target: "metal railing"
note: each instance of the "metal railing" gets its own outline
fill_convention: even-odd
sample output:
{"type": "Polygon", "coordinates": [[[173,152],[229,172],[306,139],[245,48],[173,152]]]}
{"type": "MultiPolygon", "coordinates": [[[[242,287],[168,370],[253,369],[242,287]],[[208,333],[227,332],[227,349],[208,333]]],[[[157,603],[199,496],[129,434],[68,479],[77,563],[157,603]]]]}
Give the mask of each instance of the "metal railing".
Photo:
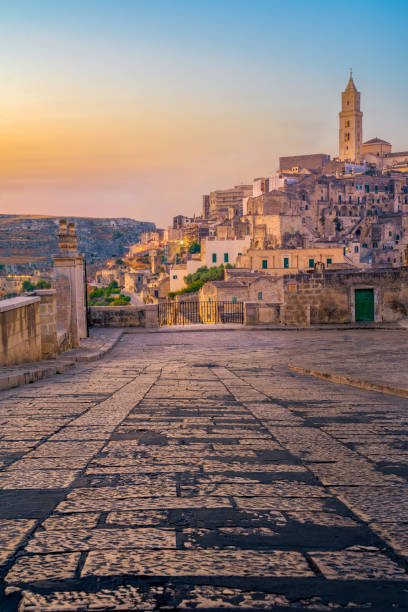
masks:
{"type": "Polygon", "coordinates": [[[184,302],[173,302],[159,303],[158,308],[158,317],[160,326],[173,325],[232,323],[243,324],[244,320],[243,302],[197,301],[188,301],[184,302]]]}

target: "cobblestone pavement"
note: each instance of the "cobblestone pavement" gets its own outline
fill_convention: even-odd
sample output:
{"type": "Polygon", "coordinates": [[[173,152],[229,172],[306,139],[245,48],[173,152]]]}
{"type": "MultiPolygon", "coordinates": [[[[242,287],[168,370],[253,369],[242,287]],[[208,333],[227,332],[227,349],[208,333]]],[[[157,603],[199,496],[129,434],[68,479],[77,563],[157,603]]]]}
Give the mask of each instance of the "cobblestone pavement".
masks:
{"type": "Polygon", "coordinates": [[[0,611],[43,612],[98,610],[246,609],[253,610],[359,610],[382,611],[408,608],[408,486],[408,400],[337,385],[289,371],[286,364],[295,358],[338,359],[354,355],[356,369],[365,367],[358,351],[383,350],[387,360],[391,346],[400,352],[405,348],[400,332],[226,332],[126,335],[105,359],[31,385],[0,393],[0,562],[4,583],[0,611]]]}

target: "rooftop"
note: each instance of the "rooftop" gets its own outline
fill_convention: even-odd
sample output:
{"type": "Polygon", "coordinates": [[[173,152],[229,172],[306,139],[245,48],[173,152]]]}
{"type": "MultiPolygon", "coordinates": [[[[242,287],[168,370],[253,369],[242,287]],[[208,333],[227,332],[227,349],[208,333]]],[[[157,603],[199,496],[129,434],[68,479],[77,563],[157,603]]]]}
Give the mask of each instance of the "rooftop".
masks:
{"type": "Polygon", "coordinates": [[[391,143],[377,137],[374,138],[369,140],[363,143],[364,145],[369,144],[383,144],[390,145],[391,147],[391,143]]]}

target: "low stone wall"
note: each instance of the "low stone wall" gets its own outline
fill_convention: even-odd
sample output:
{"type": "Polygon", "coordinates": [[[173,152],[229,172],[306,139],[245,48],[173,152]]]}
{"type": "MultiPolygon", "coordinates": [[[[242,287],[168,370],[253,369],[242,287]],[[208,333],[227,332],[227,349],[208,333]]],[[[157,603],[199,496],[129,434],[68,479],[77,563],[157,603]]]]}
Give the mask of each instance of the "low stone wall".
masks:
{"type": "Polygon", "coordinates": [[[322,273],[306,273],[294,275],[286,275],[283,280],[284,286],[284,308],[282,312],[282,322],[288,325],[306,326],[312,324],[339,323],[352,323],[356,322],[355,303],[355,289],[372,289],[374,297],[374,322],[394,322],[408,315],[408,269],[389,268],[389,269],[329,271],[322,273]]]}
{"type": "Polygon", "coordinates": [[[260,301],[255,302],[244,302],[244,325],[248,325],[275,324],[279,324],[281,321],[281,304],[277,303],[268,303],[260,301]]]}
{"type": "Polygon", "coordinates": [[[89,307],[89,322],[91,326],[98,327],[141,327],[150,328],[158,326],[158,306],[154,304],[148,304],[141,306],[127,306],[119,307],[109,306],[89,307]]]}
{"type": "Polygon", "coordinates": [[[27,362],[37,361],[41,359],[41,336],[40,313],[40,297],[34,296],[30,297],[19,297],[0,301],[0,328],[1,332],[0,345],[0,366],[9,366],[27,362]]]}

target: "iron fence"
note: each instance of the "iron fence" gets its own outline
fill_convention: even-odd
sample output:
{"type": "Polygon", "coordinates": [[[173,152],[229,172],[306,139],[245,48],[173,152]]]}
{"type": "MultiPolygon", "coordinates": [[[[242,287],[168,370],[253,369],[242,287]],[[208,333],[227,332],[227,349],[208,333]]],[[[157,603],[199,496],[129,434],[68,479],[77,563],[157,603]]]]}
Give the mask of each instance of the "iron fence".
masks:
{"type": "Polygon", "coordinates": [[[159,326],[169,325],[207,324],[224,323],[235,323],[242,324],[244,321],[243,302],[195,301],[188,301],[184,302],[173,302],[159,303],[158,308],[159,326]]]}

